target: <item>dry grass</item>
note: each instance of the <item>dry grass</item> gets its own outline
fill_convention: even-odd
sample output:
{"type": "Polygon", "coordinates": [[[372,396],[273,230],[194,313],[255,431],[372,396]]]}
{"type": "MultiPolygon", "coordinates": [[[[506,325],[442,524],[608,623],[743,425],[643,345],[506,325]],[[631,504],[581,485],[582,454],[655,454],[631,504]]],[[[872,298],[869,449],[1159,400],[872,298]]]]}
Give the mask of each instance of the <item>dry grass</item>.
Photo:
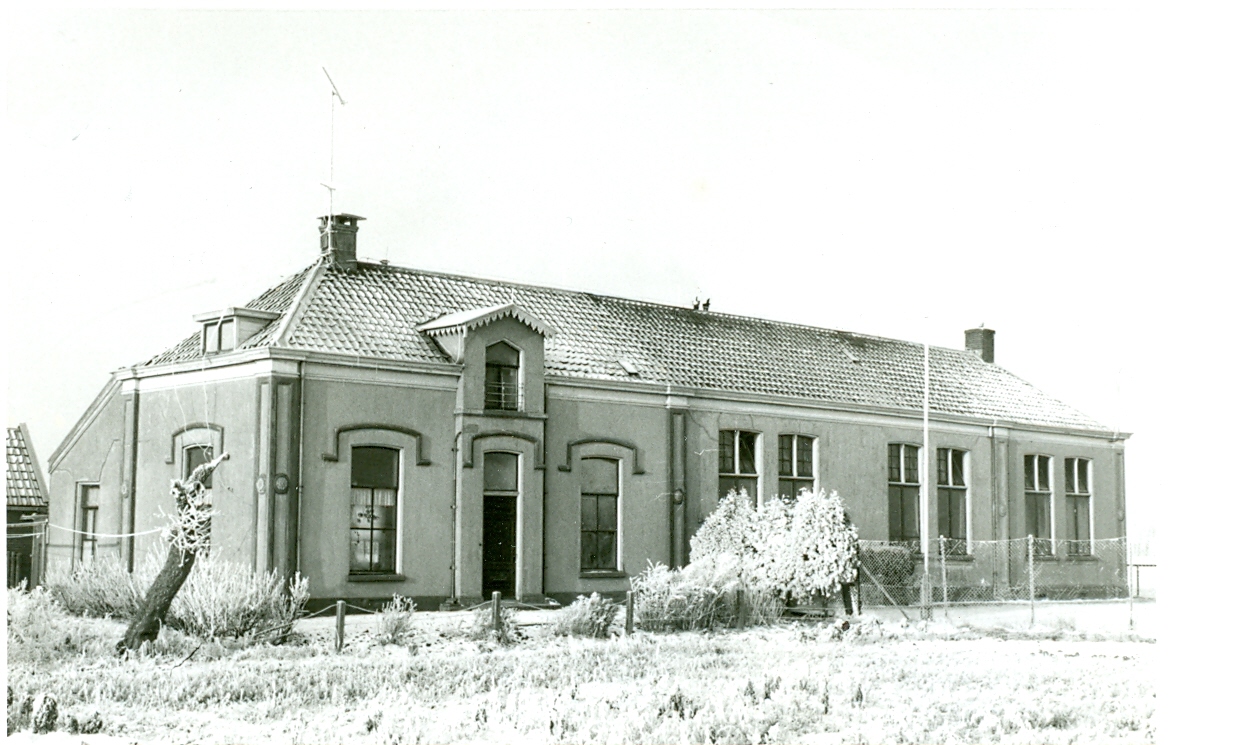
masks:
{"type": "MultiPolygon", "coordinates": [[[[1046,629],[1027,639],[1001,639],[1007,631],[872,623],[840,632],[831,625],[784,624],[741,631],[658,634],[606,639],[555,636],[550,628],[531,628],[527,639],[508,645],[416,628],[407,647],[348,646],[342,655],[313,637],[300,645],[232,650],[216,645],[191,658],[161,650],[128,662],[95,653],[90,643],[30,656],[10,625],[10,683],[18,697],[42,691],[56,695],[65,716],[101,714],[105,732],[132,740],[184,742],[449,742],[472,741],[575,742],[993,742],[1154,741],[1153,645],[1137,641],[1088,641],[1072,630],[1046,629]]],[[[52,627],[71,621],[74,634],[115,638],[92,628],[108,621],[56,617],[55,610],[30,610],[52,627]]],[[[433,629],[446,614],[416,614],[416,624],[433,629]]]]}

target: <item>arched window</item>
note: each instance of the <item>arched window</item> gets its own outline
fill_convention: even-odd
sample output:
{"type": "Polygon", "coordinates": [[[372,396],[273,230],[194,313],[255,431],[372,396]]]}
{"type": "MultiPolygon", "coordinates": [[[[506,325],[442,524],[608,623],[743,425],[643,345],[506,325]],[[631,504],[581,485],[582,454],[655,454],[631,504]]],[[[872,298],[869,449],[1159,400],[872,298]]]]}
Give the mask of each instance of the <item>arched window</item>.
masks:
{"type": "Polygon", "coordinates": [[[515,411],[519,409],[520,351],[505,342],[498,342],[489,346],[486,351],[485,409],[515,411]]]}

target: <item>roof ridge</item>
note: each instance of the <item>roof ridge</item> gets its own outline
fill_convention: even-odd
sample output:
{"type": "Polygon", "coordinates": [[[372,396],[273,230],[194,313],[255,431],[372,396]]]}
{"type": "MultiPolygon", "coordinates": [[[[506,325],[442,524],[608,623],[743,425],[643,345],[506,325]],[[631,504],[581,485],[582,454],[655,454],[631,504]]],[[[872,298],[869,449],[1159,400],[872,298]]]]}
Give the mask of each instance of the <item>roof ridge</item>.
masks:
{"type": "MultiPolygon", "coordinates": [[[[673,304],[553,286],[482,277],[369,261],[360,260],[356,263],[384,271],[394,271],[463,280],[493,285],[509,286],[561,293],[568,295],[586,296],[640,306],[671,309],[686,313],[705,313],[700,317],[735,319],[776,325],[791,328],[798,328],[860,338],[922,346],[923,342],[843,330],[824,326],[716,311],[701,311],[673,304]]],[[[968,352],[969,350],[930,344],[928,347],[958,353],[968,352]]]]}
{"type": "Polygon", "coordinates": [[[268,342],[269,346],[286,346],[289,330],[295,326],[294,319],[301,316],[314,294],[314,290],[318,285],[324,274],[324,264],[323,260],[318,260],[304,270],[306,276],[282,316],[277,322],[278,326],[268,342]]]}

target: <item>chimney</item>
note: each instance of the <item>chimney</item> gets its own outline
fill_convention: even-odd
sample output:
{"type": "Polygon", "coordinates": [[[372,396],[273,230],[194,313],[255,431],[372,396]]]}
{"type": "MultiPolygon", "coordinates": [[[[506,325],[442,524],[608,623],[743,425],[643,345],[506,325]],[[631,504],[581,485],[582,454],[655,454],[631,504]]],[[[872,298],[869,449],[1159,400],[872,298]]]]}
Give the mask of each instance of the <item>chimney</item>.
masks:
{"type": "Polygon", "coordinates": [[[965,330],[965,348],[976,353],[984,362],[994,363],[994,343],[995,331],[982,325],[978,328],[965,330]]]}
{"type": "Polygon", "coordinates": [[[320,245],[321,257],[328,257],[334,266],[352,272],[356,266],[358,222],[366,218],[351,214],[339,213],[334,215],[320,217],[320,245]]]}

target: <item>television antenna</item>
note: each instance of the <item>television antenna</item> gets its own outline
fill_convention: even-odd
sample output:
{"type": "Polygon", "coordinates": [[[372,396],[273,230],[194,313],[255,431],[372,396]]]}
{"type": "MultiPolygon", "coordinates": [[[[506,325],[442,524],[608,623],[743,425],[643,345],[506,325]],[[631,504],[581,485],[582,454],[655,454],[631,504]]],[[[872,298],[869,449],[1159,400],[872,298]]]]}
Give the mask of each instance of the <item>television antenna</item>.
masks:
{"type": "Polygon", "coordinates": [[[325,67],[320,66],[331,86],[330,103],[330,140],[329,177],[328,182],[320,184],[327,189],[329,197],[329,208],[326,227],[328,234],[328,247],[330,254],[333,247],[332,243],[333,237],[332,223],[334,212],[334,199],[336,190],[334,177],[335,117],[335,107],[338,100],[342,106],[346,104],[334,82],[325,67]]]}

